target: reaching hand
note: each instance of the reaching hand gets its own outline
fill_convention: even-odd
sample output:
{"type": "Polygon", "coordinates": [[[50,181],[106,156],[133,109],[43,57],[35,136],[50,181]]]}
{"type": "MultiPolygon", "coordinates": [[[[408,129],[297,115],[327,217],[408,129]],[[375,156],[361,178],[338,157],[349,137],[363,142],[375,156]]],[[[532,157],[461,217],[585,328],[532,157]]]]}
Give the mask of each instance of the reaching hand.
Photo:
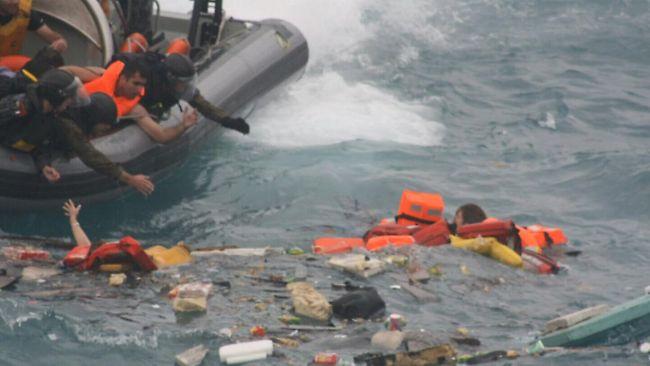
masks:
{"type": "Polygon", "coordinates": [[[192,108],[188,108],[184,111],[183,116],[182,123],[184,130],[186,130],[197,124],[198,119],[198,114],[196,110],[192,108]]]}
{"type": "Polygon", "coordinates": [[[42,172],[45,177],[50,183],[54,183],[58,181],[61,177],[59,172],[54,168],[53,167],[48,165],[49,166],[45,166],[42,170],[42,172]]]}
{"type": "Polygon", "coordinates": [[[68,47],[67,42],[64,38],[59,38],[50,44],[50,45],[52,48],[60,53],[63,53],[67,48],[68,47]]]}
{"type": "Polygon", "coordinates": [[[138,174],[140,175],[134,175],[129,178],[127,182],[130,186],[137,190],[145,196],[147,196],[154,191],[154,185],[151,181],[149,177],[144,175],[138,174]]]}
{"type": "Polygon", "coordinates": [[[233,129],[245,135],[250,132],[250,127],[246,121],[242,118],[237,118],[225,117],[219,121],[223,127],[233,129]]]}
{"type": "Polygon", "coordinates": [[[65,215],[69,217],[71,223],[78,222],[77,219],[79,213],[81,208],[81,205],[75,205],[75,203],[70,199],[64,203],[63,208],[65,215]]]}

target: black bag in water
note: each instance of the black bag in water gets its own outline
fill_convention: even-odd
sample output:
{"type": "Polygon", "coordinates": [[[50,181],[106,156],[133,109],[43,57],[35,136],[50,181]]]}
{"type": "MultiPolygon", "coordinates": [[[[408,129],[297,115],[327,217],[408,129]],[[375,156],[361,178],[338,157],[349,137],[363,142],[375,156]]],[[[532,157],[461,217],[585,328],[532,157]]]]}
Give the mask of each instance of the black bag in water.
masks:
{"type": "Polygon", "coordinates": [[[378,294],[375,288],[369,287],[349,292],[340,298],[331,302],[334,314],[340,318],[347,319],[362,318],[367,319],[385,309],[385,303],[381,297],[378,294]]]}

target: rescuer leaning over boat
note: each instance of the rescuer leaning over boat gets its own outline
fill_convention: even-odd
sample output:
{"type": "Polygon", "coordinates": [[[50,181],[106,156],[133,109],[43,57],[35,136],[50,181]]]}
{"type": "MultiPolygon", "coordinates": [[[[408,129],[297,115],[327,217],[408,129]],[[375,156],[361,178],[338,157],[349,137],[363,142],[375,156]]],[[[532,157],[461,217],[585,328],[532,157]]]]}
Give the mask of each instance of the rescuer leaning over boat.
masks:
{"type": "Polygon", "coordinates": [[[72,119],[65,116],[64,112],[69,108],[87,106],[91,100],[84,92],[79,80],[66,71],[55,69],[47,72],[39,79],[38,83],[28,86],[26,93],[9,96],[0,100],[0,145],[31,154],[39,170],[49,182],[54,183],[60,179],[60,174],[47,160],[44,153],[62,144],[77,155],[85,164],[98,172],[115,178],[131,186],[146,195],[153,191],[154,186],[147,176],[130,174],[112,162],[90,144],[72,119]]]}

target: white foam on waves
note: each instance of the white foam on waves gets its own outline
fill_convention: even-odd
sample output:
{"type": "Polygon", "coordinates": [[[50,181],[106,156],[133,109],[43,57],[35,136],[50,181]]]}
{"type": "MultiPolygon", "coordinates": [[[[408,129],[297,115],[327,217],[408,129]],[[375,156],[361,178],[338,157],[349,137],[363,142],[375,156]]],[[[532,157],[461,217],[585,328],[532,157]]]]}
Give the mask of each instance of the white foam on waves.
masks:
{"type": "Polygon", "coordinates": [[[249,139],[279,147],[298,147],[327,145],[354,140],[389,141],[406,144],[428,146],[441,144],[443,126],[425,115],[434,113],[430,108],[401,101],[394,96],[379,89],[362,83],[348,83],[337,72],[326,72],[321,74],[308,77],[289,87],[287,92],[273,102],[254,112],[250,119],[254,120],[251,134],[241,139],[249,139]]]}
{"type": "MultiPolygon", "coordinates": [[[[385,141],[424,146],[437,145],[441,143],[444,127],[434,119],[438,112],[431,107],[403,101],[396,96],[367,83],[346,81],[337,68],[341,60],[362,59],[367,56],[363,52],[363,42],[369,41],[378,30],[363,23],[364,12],[375,3],[371,0],[287,0],[279,1],[257,0],[225,1],[224,7],[229,15],[243,19],[258,19],[277,18],[286,20],[297,26],[308,40],[310,51],[310,66],[318,65],[318,71],[311,67],[302,79],[290,85],[285,93],[254,112],[249,118],[251,125],[251,135],[244,137],[235,132],[228,132],[229,137],[280,147],[299,147],[327,145],[359,139],[377,141],[385,141]]],[[[418,57],[411,48],[402,63],[418,57]]],[[[164,8],[174,2],[167,0],[162,3],[164,8]]]]}

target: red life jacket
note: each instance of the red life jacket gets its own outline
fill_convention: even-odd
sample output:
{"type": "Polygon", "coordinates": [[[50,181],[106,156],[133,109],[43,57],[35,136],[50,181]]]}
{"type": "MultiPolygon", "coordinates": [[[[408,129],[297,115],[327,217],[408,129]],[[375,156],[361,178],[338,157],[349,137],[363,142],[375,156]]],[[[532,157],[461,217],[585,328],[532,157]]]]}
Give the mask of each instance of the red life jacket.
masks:
{"type": "Polygon", "coordinates": [[[522,244],[516,228],[513,222],[510,220],[489,219],[480,223],[470,224],[463,225],[457,228],[457,235],[464,239],[480,237],[494,237],[501,243],[513,248],[517,254],[521,254],[522,250],[522,244]]]}
{"type": "Polygon", "coordinates": [[[63,262],[66,267],[75,267],[80,264],[84,262],[87,258],[90,252],[91,247],[90,245],[82,246],[78,245],[71,250],[65,257],[63,262]]]}
{"type": "Polygon", "coordinates": [[[545,274],[557,274],[560,268],[556,261],[551,258],[547,256],[533,251],[528,249],[524,249],[521,255],[524,265],[524,269],[525,269],[534,273],[545,274]]]}
{"type": "Polygon", "coordinates": [[[412,234],[417,244],[427,246],[437,246],[450,243],[449,237],[450,233],[449,227],[445,219],[438,222],[424,227],[413,234],[412,234]]]}
{"type": "Polygon", "coordinates": [[[374,227],[369,230],[364,234],[363,238],[364,242],[367,242],[374,237],[381,236],[386,236],[390,235],[395,236],[408,235],[412,235],[421,229],[421,227],[413,225],[409,226],[406,226],[394,223],[389,223],[387,224],[381,224],[374,227]]]}
{"type": "Polygon", "coordinates": [[[139,269],[145,271],[152,271],[158,269],[154,263],[140,246],[139,242],[130,236],[126,236],[116,243],[107,243],[102,245],[90,254],[82,264],[82,268],[86,270],[93,269],[103,263],[122,263],[126,261],[136,264],[139,269]]]}

